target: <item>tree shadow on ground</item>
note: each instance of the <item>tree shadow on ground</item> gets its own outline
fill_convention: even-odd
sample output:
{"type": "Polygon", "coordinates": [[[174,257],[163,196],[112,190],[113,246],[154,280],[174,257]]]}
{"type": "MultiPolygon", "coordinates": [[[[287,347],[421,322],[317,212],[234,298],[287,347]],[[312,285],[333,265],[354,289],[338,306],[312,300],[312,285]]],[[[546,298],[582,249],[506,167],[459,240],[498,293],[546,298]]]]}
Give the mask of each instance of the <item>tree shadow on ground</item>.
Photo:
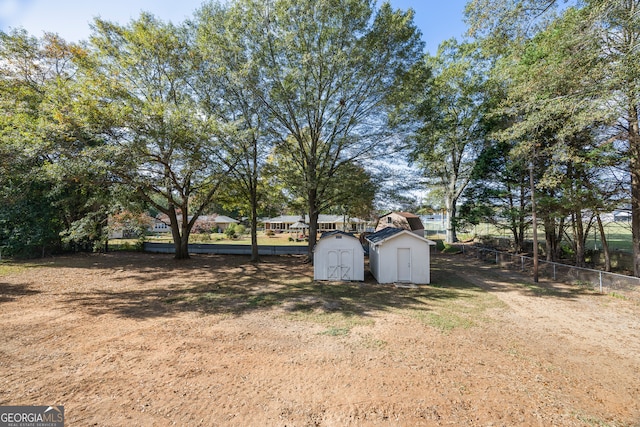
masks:
{"type": "Polygon", "coordinates": [[[398,288],[392,285],[378,285],[369,274],[365,282],[350,282],[342,283],[313,281],[313,267],[303,261],[302,257],[268,257],[259,263],[250,263],[246,257],[220,256],[213,258],[204,256],[179,265],[149,267],[157,261],[144,263],[144,258],[139,259],[140,265],[127,271],[128,287],[103,289],[98,286],[84,292],[73,292],[68,294],[65,302],[71,310],[80,307],[92,315],[114,314],[118,316],[138,319],[171,316],[186,312],[194,312],[206,315],[224,314],[238,316],[251,312],[281,308],[287,313],[338,313],[346,317],[367,317],[378,311],[409,309],[417,311],[430,311],[430,302],[472,298],[467,291],[474,286],[460,279],[448,282],[446,286],[419,286],[408,289],[398,288]]]}
{"type": "Polygon", "coordinates": [[[29,284],[16,284],[0,283],[0,303],[8,302],[13,301],[21,297],[38,294],[41,292],[30,288],[29,284]]]}
{"type": "Polygon", "coordinates": [[[460,254],[443,254],[438,256],[446,259],[448,264],[458,276],[489,292],[518,292],[527,296],[550,297],[554,298],[573,299],[586,295],[594,296],[603,294],[595,292],[592,288],[543,279],[535,283],[532,277],[519,271],[499,267],[495,265],[482,262],[474,258],[460,254]]]}

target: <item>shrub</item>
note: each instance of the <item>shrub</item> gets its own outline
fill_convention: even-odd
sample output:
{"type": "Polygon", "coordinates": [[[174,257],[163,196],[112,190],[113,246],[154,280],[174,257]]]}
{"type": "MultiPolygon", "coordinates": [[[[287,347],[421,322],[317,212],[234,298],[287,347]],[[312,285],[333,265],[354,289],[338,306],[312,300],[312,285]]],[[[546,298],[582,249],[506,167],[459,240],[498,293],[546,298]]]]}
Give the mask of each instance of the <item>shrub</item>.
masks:
{"type": "Polygon", "coordinates": [[[230,239],[232,239],[236,237],[236,224],[230,224],[225,231],[225,235],[230,239]]]}

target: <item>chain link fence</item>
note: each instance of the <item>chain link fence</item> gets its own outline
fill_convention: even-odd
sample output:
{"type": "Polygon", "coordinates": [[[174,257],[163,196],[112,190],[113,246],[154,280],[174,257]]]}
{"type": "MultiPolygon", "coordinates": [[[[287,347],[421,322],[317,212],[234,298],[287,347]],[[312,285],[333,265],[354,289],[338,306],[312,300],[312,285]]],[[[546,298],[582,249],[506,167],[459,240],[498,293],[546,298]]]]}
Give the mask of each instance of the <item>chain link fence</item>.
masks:
{"type": "MultiPolygon", "coordinates": [[[[599,292],[640,301],[640,278],[597,270],[577,267],[565,264],[557,263],[539,259],[538,271],[539,277],[570,284],[587,287],[599,292]]],[[[499,251],[474,245],[461,245],[460,248],[465,255],[475,257],[485,262],[492,263],[503,268],[520,271],[528,275],[533,275],[533,257],[526,256],[499,251]]]]}

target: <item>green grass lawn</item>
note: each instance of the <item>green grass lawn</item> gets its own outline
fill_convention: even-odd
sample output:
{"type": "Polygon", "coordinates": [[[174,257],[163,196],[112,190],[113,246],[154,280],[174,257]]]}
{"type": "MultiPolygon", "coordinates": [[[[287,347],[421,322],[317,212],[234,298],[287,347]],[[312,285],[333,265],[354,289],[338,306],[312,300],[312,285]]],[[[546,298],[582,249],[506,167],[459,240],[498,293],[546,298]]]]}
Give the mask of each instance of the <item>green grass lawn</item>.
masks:
{"type": "MultiPolygon", "coordinates": [[[[612,222],[604,224],[605,231],[610,250],[617,250],[627,252],[632,252],[632,239],[630,223],[616,222],[612,222]]],[[[490,237],[512,239],[512,236],[508,230],[500,229],[491,224],[482,223],[469,230],[461,230],[458,234],[458,239],[463,240],[472,238],[475,236],[486,236],[490,237]]],[[[587,238],[587,249],[602,249],[602,244],[599,232],[596,232],[597,228],[592,227],[587,238]]],[[[538,236],[539,242],[544,242],[545,237],[543,228],[539,226],[538,236]]],[[[531,232],[526,237],[527,241],[531,239],[531,232]]],[[[429,238],[435,238],[430,236],[429,238]]]]}
{"type": "MultiPolygon", "coordinates": [[[[230,239],[223,233],[213,233],[209,234],[190,234],[190,244],[199,244],[203,243],[210,244],[224,244],[247,245],[251,245],[251,238],[249,234],[242,235],[236,238],[230,239]]],[[[258,232],[258,245],[271,246],[295,245],[304,246],[309,243],[306,241],[295,241],[296,234],[282,233],[271,236],[267,236],[262,232],[258,232]],[[289,240],[290,237],[294,240],[289,240]]],[[[158,243],[173,243],[170,233],[166,233],[155,236],[146,236],[144,241],[158,243]]],[[[137,239],[111,239],[109,244],[116,247],[123,246],[135,247],[138,241],[137,239]]]]}

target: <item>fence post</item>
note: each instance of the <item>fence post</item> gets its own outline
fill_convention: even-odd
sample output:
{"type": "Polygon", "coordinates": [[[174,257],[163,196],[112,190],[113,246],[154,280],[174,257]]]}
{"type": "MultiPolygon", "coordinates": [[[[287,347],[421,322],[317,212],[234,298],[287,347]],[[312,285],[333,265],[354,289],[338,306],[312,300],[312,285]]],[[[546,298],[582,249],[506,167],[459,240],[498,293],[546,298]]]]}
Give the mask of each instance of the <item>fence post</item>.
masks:
{"type": "Polygon", "coordinates": [[[603,293],[603,284],[602,271],[600,271],[599,274],[599,281],[600,293],[603,293]]]}
{"type": "Polygon", "coordinates": [[[495,253],[496,260],[495,264],[496,262],[496,265],[499,265],[499,254],[497,250],[495,253]]]}
{"type": "Polygon", "coordinates": [[[553,263],[553,279],[555,282],[556,278],[556,265],[557,264],[553,263]]]}
{"type": "Polygon", "coordinates": [[[525,271],[524,264],[525,264],[524,261],[524,257],[522,256],[520,256],[521,262],[521,271],[525,271]]]}

